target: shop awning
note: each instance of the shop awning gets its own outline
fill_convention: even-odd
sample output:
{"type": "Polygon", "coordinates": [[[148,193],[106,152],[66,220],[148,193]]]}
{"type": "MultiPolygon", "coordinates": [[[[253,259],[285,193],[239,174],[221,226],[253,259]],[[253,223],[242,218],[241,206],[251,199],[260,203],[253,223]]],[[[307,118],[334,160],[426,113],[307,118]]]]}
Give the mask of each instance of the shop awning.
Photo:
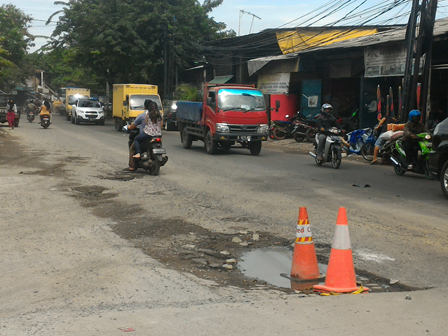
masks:
{"type": "Polygon", "coordinates": [[[233,75],[228,75],[226,76],[217,76],[212,80],[208,83],[217,84],[222,84],[226,83],[234,77],[233,75]]]}

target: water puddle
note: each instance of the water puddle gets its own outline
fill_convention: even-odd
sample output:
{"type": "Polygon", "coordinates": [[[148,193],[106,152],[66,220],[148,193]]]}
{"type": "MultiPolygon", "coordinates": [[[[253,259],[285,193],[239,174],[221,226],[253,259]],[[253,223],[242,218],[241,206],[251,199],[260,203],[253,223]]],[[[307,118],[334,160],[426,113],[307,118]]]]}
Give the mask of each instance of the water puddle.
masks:
{"type": "MultiPolygon", "coordinates": [[[[238,267],[242,274],[248,277],[263,281],[275,287],[302,291],[310,289],[313,285],[322,284],[326,280],[323,278],[311,281],[302,281],[298,279],[292,279],[289,277],[292,264],[293,252],[286,247],[279,246],[260,249],[255,249],[244,254],[238,264],[238,267]]],[[[360,270],[355,270],[357,274],[357,283],[369,288],[371,292],[393,292],[402,291],[421,290],[421,288],[415,288],[407,286],[391,279],[387,279],[379,277],[374,274],[360,270]]],[[[318,263],[320,274],[325,276],[327,269],[327,265],[318,263]]]]}
{"type": "MultiPolygon", "coordinates": [[[[266,282],[277,287],[299,290],[307,288],[319,283],[319,281],[306,282],[294,281],[288,278],[291,269],[293,253],[287,247],[269,247],[269,248],[253,250],[243,255],[238,264],[239,269],[245,276],[258,279],[266,282]]],[[[319,264],[318,263],[320,274],[326,274],[327,265],[319,264]]]]}

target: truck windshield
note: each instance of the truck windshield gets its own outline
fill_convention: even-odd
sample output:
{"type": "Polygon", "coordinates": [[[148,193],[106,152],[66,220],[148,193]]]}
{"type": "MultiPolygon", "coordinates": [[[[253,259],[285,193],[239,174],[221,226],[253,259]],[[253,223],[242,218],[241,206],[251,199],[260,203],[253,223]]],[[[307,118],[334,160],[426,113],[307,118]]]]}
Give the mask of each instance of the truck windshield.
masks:
{"type": "Polygon", "coordinates": [[[255,90],[233,89],[221,89],[218,94],[218,107],[224,111],[229,110],[257,111],[261,111],[265,110],[265,103],[263,95],[261,91],[255,90]]]}
{"type": "Polygon", "coordinates": [[[6,107],[7,103],[7,97],[5,96],[0,96],[0,107],[6,107]]]}
{"type": "Polygon", "coordinates": [[[75,104],[77,99],[89,99],[89,97],[84,95],[78,94],[74,94],[76,95],[72,95],[68,96],[68,104],[71,105],[75,104]]]}
{"type": "Polygon", "coordinates": [[[158,109],[160,110],[162,109],[162,105],[159,97],[155,95],[132,95],[130,99],[130,109],[133,110],[143,110],[144,108],[144,100],[149,99],[153,101],[158,104],[158,109]]]}

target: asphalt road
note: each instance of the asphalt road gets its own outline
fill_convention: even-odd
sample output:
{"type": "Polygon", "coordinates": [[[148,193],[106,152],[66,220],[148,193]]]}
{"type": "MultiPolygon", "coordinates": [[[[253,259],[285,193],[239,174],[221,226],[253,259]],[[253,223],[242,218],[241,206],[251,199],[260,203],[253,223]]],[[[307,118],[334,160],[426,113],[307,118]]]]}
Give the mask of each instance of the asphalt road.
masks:
{"type": "MultiPolygon", "coordinates": [[[[438,182],[426,180],[424,176],[411,174],[397,177],[391,166],[370,166],[361,159],[345,158],[339,170],[332,169],[328,164],[320,167],[316,166],[312,157],[289,150],[285,153],[281,147],[281,143],[265,143],[260,156],[251,156],[248,150],[235,149],[212,156],[205,154],[202,142],[195,142],[190,150],[183,149],[178,132],[164,132],[163,143],[170,158],[157,180],[171,188],[179,189],[191,195],[191,202],[195,204],[195,194],[210,200],[212,208],[219,205],[219,215],[227,211],[230,216],[250,218],[246,227],[258,223],[257,228],[278,236],[293,239],[299,206],[307,207],[316,243],[332,244],[334,225],[339,207],[347,208],[351,241],[357,267],[385,278],[398,279],[408,286],[427,287],[445,286],[448,250],[447,225],[448,202],[441,193],[438,182]]],[[[19,128],[15,132],[20,133],[25,143],[35,140],[57,153],[82,157],[99,163],[98,169],[120,170],[127,167],[127,134],[113,130],[113,121],[108,119],[105,126],[89,125],[74,125],[56,115],[50,128],[45,131],[35,123],[29,124],[23,119],[19,128]]],[[[218,218],[203,218],[201,225],[216,231],[225,230],[218,218]]],[[[155,179],[146,175],[141,184],[145,185],[145,180],[155,179]]]]}
{"type": "MultiPolygon", "coordinates": [[[[304,154],[309,144],[296,144],[287,141],[267,143],[258,157],[252,157],[247,150],[233,150],[213,156],[207,155],[199,142],[189,150],[183,149],[177,132],[164,132],[164,144],[170,159],[159,176],[127,172],[127,134],[114,131],[111,119],[104,126],[71,124],[59,116],[54,116],[53,123],[48,130],[22,119],[19,127],[12,132],[0,124],[0,243],[2,254],[0,261],[0,334],[5,336],[32,335],[120,335],[126,330],[135,330],[134,335],[282,335],[297,331],[306,336],[383,335],[443,335],[446,330],[444,319],[447,314],[446,298],[447,243],[446,202],[437,183],[418,176],[396,176],[391,166],[369,166],[361,159],[345,158],[339,170],[316,166],[312,158],[304,154]],[[368,281],[389,284],[389,278],[401,285],[436,288],[428,290],[350,295],[325,297],[272,287],[242,276],[237,269],[223,270],[223,259],[211,257],[225,250],[239,262],[244,251],[282,245],[289,246],[294,240],[299,207],[307,207],[318,256],[328,260],[338,209],[343,205],[347,210],[351,242],[357,274],[369,271],[368,281]],[[232,239],[240,238],[253,243],[245,248],[232,239]]],[[[267,260],[255,265],[267,272],[279,272],[279,268],[271,269],[267,260]]]]}

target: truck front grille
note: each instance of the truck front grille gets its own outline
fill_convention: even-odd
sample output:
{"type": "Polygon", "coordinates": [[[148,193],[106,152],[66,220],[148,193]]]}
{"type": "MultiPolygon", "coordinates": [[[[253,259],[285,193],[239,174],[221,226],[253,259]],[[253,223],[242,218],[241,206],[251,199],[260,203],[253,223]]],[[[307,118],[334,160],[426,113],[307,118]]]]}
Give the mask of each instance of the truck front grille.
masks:
{"type": "Polygon", "coordinates": [[[258,128],[258,125],[229,125],[230,131],[230,133],[256,133],[258,128]]]}

